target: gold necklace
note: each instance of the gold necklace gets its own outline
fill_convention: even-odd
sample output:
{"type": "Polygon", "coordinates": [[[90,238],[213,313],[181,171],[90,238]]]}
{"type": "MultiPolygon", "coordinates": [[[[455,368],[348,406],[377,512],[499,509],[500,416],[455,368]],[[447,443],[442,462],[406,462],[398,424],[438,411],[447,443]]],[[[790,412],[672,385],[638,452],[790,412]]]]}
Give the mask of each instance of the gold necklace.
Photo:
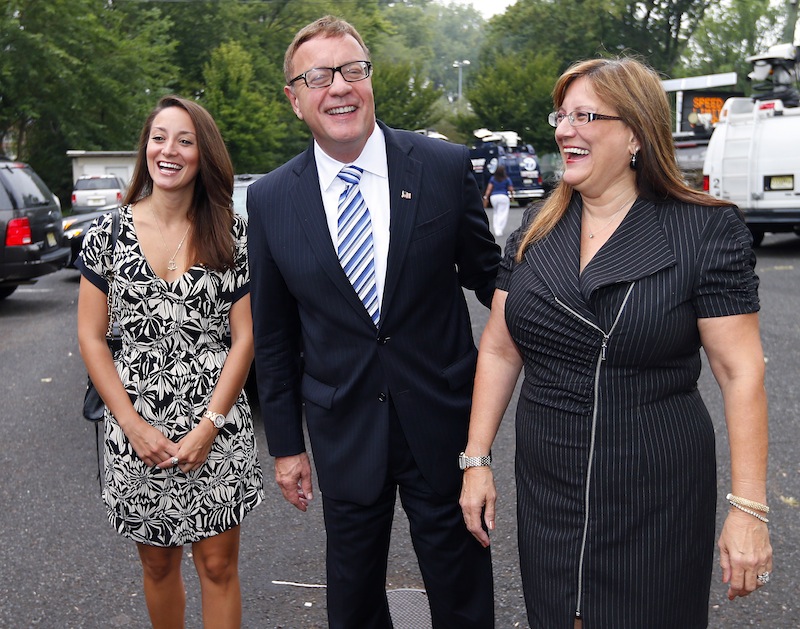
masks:
{"type": "MultiPolygon", "coordinates": [[[[610,226],[618,214],[620,214],[633,199],[628,199],[617,211],[613,213],[607,222],[599,229],[592,231],[587,223],[588,237],[592,240],[595,236],[595,235],[600,233],[610,226]]],[[[590,213],[585,210],[587,217],[591,217],[590,213]]],[[[635,200],[634,196],[633,200],[635,200]]]]}
{"type": "MultiPolygon", "coordinates": [[[[178,268],[175,259],[183,245],[191,227],[191,223],[190,222],[175,251],[168,261],[167,266],[168,270],[174,271],[178,268]]],[[[153,216],[159,232],[165,250],[168,256],[169,254],[169,249],[163,234],[158,217],[151,201],[150,200],[149,207],[153,216]]]]}

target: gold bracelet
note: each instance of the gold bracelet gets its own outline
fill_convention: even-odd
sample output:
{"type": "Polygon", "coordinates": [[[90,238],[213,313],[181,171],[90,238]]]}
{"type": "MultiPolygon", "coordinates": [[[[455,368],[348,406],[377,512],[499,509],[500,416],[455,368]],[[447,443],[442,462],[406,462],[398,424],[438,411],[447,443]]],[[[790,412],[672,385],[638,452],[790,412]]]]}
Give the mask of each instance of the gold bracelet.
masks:
{"type": "Polygon", "coordinates": [[[725,497],[729,502],[733,502],[740,506],[744,506],[754,510],[760,511],[766,514],[769,513],[770,509],[767,505],[754,501],[736,496],[730,493],[725,497]]]}
{"type": "Polygon", "coordinates": [[[765,523],[767,523],[770,521],[768,519],[757,512],[741,505],[731,500],[729,500],[730,505],[752,516],[765,523]]]}

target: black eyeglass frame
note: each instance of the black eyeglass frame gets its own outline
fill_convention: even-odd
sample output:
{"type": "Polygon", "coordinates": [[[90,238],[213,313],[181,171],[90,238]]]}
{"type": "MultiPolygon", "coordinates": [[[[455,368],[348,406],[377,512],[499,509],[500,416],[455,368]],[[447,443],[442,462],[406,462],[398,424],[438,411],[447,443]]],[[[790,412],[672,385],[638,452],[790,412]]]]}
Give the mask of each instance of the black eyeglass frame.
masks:
{"type": "Polygon", "coordinates": [[[296,82],[302,79],[307,88],[312,89],[322,89],[328,87],[333,84],[336,72],[338,71],[344,80],[349,83],[357,82],[365,80],[371,76],[372,68],[372,62],[364,60],[358,60],[346,63],[336,67],[320,67],[312,68],[300,74],[289,81],[287,85],[292,86],[296,82]],[[331,71],[331,75],[330,82],[324,85],[309,85],[306,79],[307,74],[315,71],[326,70],[331,71]],[[355,79],[348,79],[342,69],[355,64],[363,64],[365,71],[365,76],[355,79]]]}
{"type": "Polygon", "coordinates": [[[561,114],[564,117],[558,121],[559,112],[551,112],[548,116],[548,122],[553,128],[557,128],[560,123],[565,119],[567,119],[571,127],[584,126],[596,120],[613,120],[622,121],[623,119],[617,116],[611,116],[592,112],[574,111],[573,112],[561,114]],[[586,122],[575,124],[575,114],[579,114],[587,116],[586,122]]]}

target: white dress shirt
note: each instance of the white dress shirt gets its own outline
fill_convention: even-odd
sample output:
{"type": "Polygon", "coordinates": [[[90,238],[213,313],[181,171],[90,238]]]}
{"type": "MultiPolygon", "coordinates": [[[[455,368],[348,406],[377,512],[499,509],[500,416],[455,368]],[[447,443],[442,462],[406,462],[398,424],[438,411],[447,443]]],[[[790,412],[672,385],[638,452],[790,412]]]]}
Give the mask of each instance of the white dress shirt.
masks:
{"type": "Polygon", "coordinates": [[[370,136],[362,152],[354,162],[342,163],[328,156],[315,141],[314,152],[318,172],[320,188],[328,226],[334,250],[338,250],[338,206],[339,198],[347,184],[337,176],[343,167],[353,165],[364,170],[360,182],[360,189],[366,204],[369,209],[373,232],[374,260],[378,300],[381,305],[385,282],[390,235],[390,211],[387,155],[384,134],[376,122],[373,132],[370,136]]]}

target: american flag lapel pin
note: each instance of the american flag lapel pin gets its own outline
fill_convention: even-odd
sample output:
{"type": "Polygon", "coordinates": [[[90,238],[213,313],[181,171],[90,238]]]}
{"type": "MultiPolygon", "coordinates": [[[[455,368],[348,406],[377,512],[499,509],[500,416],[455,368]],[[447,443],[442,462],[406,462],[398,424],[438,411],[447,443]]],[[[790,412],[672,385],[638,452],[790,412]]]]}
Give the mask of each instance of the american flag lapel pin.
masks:
{"type": "Polygon", "coordinates": [[[404,190],[402,191],[401,192],[401,198],[410,200],[412,197],[411,192],[404,190]]]}

